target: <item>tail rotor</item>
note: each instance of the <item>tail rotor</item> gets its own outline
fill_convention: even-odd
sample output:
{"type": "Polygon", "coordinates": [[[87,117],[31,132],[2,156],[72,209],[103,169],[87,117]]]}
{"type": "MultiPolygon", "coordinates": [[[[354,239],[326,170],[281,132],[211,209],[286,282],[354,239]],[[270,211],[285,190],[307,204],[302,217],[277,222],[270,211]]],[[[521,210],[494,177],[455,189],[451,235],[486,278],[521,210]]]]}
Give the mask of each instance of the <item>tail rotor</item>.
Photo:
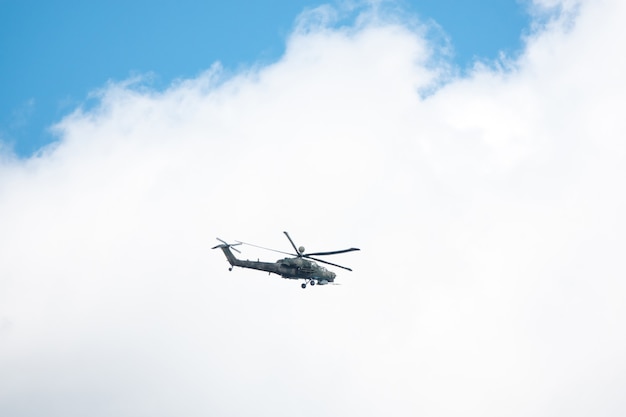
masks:
{"type": "Polygon", "coordinates": [[[243,244],[240,242],[234,244],[230,244],[223,240],[219,238],[216,238],[221,244],[215,246],[211,249],[221,248],[225,248],[223,247],[230,248],[238,253],[242,253],[237,249],[233,247],[243,244]]]}

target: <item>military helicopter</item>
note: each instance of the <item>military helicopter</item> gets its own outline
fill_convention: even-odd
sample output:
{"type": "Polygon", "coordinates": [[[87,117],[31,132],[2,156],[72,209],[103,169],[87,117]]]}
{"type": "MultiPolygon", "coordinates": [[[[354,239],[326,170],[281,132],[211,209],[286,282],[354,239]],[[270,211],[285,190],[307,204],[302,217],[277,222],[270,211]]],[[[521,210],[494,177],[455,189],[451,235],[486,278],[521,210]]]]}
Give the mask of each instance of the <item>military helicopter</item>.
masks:
{"type": "Polygon", "coordinates": [[[239,267],[259,270],[268,272],[270,274],[274,273],[286,279],[302,279],[306,281],[300,285],[304,289],[309,283],[312,287],[317,284],[320,285],[333,284],[336,276],[336,274],[317,264],[315,261],[352,271],[352,269],[313,257],[314,256],[324,256],[361,250],[357,248],[351,248],[343,250],[305,254],[305,248],[301,246],[297,247],[287,232],[284,233],[290,242],[295,251],[295,257],[289,257],[281,259],[275,262],[267,262],[243,260],[236,258],[231,249],[239,253],[242,253],[234,247],[243,244],[292,256],[293,254],[272,249],[239,241],[234,244],[230,244],[219,238],[216,239],[222,243],[215,246],[211,249],[221,248],[231,266],[228,271],[232,271],[233,267],[239,267]]]}

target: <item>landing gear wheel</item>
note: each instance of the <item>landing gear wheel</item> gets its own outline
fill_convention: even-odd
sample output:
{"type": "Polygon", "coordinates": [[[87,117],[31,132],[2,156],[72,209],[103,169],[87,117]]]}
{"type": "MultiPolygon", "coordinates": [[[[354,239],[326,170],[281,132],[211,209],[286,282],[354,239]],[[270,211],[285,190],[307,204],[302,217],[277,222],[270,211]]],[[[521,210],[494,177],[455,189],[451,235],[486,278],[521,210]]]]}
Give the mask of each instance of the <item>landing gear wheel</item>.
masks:
{"type": "Polygon", "coordinates": [[[301,284],[301,286],[304,290],[306,287],[306,283],[302,283],[304,284],[301,284]]]}
{"type": "Polygon", "coordinates": [[[312,286],[314,286],[316,282],[312,280],[310,282],[311,287],[312,286]]]}

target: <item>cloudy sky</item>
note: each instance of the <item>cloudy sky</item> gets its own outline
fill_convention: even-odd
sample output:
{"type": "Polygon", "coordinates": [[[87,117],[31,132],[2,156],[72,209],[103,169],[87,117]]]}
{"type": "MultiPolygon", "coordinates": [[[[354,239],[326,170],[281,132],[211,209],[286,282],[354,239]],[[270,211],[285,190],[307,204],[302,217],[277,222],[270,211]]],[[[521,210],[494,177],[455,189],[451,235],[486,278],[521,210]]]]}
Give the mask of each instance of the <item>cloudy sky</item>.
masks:
{"type": "MultiPolygon", "coordinates": [[[[0,139],[20,156],[28,156],[56,138],[48,128],[77,107],[91,104],[90,93],[111,81],[120,81],[140,75],[153,88],[164,89],[177,79],[195,77],[219,61],[230,73],[239,71],[246,67],[271,64],[282,57],[299,14],[324,4],[315,0],[231,0],[227,2],[187,0],[112,0],[88,3],[74,0],[1,0],[0,6],[0,139]]],[[[472,67],[474,59],[494,59],[502,51],[513,53],[522,47],[520,34],[529,28],[528,6],[515,0],[485,0],[470,2],[455,0],[404,0],[392,7],[439,28],[428,35],[434,39],[448,39],[448,55],[461,68],[472,67]]],[[[342,17],[329,24],[335,28],[342,24],[349,24],[359,7],[348,13],[344,5],[342,17]]]]}
{"type": "MultiPolygon", "coordinates": [[[[149,5],[93,10],[63,4],[53,12],[68,19],[42,21],[45,11],[5,2],[0,42],[16,66],[3,59],[0,171],[0,416],[321,416],[504,416],[623,416],[626,412],[626,318],[624,274],[626,123],[621,113],[625,99],[626,4],[621,0],[535,0],[495,9],[494,2],[475,2],[472,10],[419,2],[263,2],[273,10],[249,5],[255,20],[235,20],[240,10],[199,8],[153,13],[149,5]],[[222,252],[210,250],[218,237],[289,250],[283,229],[311,252],[357,246],[362,250],[332,258],[355,271],[336,270],[341,285],[301,289],[298,283],[249,270],[229,270],[222,252]],[[161,28],[185,28],[175,40],[162,34],[161,28]],[[196,32],[206,18],[212,31],[196,32]],[[97,16],[112,24],[96,26],[97,16]]],[[[242,258],[273,260],[281,256],[245,246],[242,258]]]]}

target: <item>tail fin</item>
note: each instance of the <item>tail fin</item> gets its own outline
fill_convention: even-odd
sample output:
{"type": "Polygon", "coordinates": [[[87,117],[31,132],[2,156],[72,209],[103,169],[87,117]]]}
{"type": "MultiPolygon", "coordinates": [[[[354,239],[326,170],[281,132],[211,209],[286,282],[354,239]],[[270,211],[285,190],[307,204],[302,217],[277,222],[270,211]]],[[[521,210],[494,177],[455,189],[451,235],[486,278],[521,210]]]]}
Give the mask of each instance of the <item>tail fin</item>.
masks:
{"type": "Polygon", "coordinates": [[[216,239],[222,243],[211,248],[214,249],[221,248],[225,255],[231,266],[237,266],[239,261],[234,255],[231,251],[231,249],[239,253],[242,253],[237,249],[232,246],[237,246],[243,243],[230,244],[219,238],[216,239]]]}

